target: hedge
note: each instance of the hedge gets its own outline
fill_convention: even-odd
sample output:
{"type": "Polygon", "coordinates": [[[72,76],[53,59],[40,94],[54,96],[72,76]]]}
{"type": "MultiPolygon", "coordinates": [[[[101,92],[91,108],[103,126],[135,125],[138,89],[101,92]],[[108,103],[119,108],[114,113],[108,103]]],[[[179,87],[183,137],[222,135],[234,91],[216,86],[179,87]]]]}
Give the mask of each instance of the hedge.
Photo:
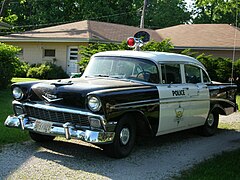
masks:
{"type": "Polygon", "coordinates": [[[20,49],[11,45],[7,45],[2,43],[0,43],[0,89],[6,88],[11,82],[11,80],[14,74],[15,70],[15,69],[18,65],[20,61],[19,60],[17,57],[17,55],[20,50],[20,49]]]}

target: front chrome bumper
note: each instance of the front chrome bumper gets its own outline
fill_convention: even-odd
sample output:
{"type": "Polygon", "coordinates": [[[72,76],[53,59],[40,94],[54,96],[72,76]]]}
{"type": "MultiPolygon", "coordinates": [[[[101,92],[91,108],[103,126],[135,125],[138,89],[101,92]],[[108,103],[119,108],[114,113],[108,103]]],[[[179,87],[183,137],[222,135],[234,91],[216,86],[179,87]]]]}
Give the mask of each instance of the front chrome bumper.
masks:
{"type": "MultiPolygon", "coordinates": [[[[86,142],[99,144],[110,143],[113,141],[115,134],[114,132],[103,132],[88,130],[79,130],[77,129],[68,122],[69,123],[62,124],[62,127],[57,126],[53,125],[52,126],[49,132],[44,134],[48,135],[57,136],[63,136],[67,139],[69,139],[73,138],[82,140],[86,142]]],[[[23,115],[19,115],[21,116],[8,116],[6,120],[5,121],[4,125],[8,127],[20,128],[23,130],[27,130],[37,132],[34,127],[35,127],[35,123],[30,121],[28,118],[23,115]]]]}

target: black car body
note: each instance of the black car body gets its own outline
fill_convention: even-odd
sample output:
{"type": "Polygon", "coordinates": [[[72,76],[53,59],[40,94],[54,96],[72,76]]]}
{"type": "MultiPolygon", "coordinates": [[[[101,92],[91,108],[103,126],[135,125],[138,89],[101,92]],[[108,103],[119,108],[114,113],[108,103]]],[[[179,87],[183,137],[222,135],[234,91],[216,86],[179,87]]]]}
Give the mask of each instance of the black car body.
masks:
{"type": "Polygon", "coordinates": [[[46,141],[53,140],[55,136],[63,136],[68,139],[73,138],[100,145],[104,149],[111,155],[115,157],[126,157],[131,151],[135,143],[136,136],[156,136],[195,127],[200,127],[203,134],[209,136],[215,133],[218,123],[219,114],[227,115],[237,110],[236,99],[236,86],[232,84],[218,84],[211,82],[207,73],[203,65],[195,59],[191,57],[170,53],[131,51],[112,51],[95,54],[92,58],[85,72],[81,78],[46,81],[22,83],[17,83],[12,85],[13,94],[15,98],[13,102],[14,115],[7,118],[5,125],[9,127],[19,127],[29,131],[32,138],[37,141],[46,141]]]}

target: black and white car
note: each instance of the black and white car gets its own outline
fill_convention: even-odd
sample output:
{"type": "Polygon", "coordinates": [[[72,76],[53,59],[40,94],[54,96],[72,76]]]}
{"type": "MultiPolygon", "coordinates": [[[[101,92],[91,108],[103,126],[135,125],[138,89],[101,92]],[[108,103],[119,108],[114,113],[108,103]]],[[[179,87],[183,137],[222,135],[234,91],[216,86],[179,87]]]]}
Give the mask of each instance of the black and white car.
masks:
{"type": "MultiPolygon", "coordinates": [[[[227,115],[232,113],[237,110],[236,99],[236,86],[231,84],[214,84],[210,79],[203,65],[194,58],[179,54],[159,52],[129,51],[110,51],[95,54],[91,59],[87,68],[81,78],[19,83],[13,84],[12,89],[14,98],[13,107],[15,114],[8,117],[5,122],[6,126],[20,128],[24,130],[28,130],[32,139],[36,141],[51,141],[57,136],[63,136],[67,139],[75,138],[98,145],[104,149],[109,155],[119,158],[125,157],[130,154],[135,144],[136,136],[157,136],[195,127],[199,127],[203,135],[210,136],[215,133],[218,125],[219,115],[227,115]]],[[[136,37],[129,40],[134,44],[136,37]]]]}

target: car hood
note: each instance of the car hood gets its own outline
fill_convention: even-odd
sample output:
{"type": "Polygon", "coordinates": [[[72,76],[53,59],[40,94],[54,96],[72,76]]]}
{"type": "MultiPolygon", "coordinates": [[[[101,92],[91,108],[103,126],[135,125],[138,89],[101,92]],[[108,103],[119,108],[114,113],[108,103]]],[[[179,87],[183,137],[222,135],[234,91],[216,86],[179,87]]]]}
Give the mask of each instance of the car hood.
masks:
{"type": "Polygon", "coordinates": [[[31,87],[31,91],[34,95],[36,97],[37,95],[38,100],[41,100],[46,102],[50,104],[58,104],[76,107],[79,107],[84,108],[86,103],[86,97],[89,92],[93,93],[96,91],[110,89],[133,88],[131,87],[143,86],[144,84],[140,82],[135,82],[127,80],[122,80],[110,78],[79,78],[75,79],[71,79],[59,80],[39,82],[40,83],[35,84],[31,87]]]}

